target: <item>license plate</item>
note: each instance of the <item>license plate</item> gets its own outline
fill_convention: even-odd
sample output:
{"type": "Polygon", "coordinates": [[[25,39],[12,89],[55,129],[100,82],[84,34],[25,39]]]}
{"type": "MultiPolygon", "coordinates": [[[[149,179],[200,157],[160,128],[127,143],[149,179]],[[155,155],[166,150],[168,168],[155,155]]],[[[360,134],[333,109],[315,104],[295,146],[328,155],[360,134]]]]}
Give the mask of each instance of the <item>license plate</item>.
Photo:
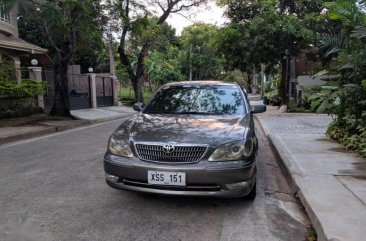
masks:
{"type": "Polygon", "coordinates": [[[178,186],[186,186],[186,174],[181,172],[174,172],[154,171],[148,171],[148,182],[149,184],[158,185],[178,186]]]}

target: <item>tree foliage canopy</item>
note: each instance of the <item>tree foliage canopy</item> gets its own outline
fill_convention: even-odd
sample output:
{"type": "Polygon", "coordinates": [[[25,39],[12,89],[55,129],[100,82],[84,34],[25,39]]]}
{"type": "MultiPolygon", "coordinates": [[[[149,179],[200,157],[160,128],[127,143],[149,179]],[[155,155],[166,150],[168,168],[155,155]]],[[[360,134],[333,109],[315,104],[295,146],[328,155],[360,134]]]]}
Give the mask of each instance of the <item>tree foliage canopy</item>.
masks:
{"type": "Polygon", "coordinates": [[[55,0],[53,1],[43,0],[37,1],[19,1],[25,9],[21,14],[19,27],[21,35],[32,42],[48,48],[52,57],[54,62],[55,78],[55,101],[50,114],[65,116],[70,116],[70,104],[68,90],[68,65],[73,62],[78,51],[85,54],[79,55],[79,60],[86,59],[88,53],[94,52],[89,46],[96,46],[96,43],[101,43],[104,19],[101,14],[102,10],[99,0],[55,0]],[[30,33],[31,36],[26,37],[30,33]]]}
{"type": "Polygon", "coordinates": [[[200,80],[217,79],[220,75],[223,70],[223,66],[225,61],[218,49],[219,28],[216,26],[208,24],[199,23],[190,26],[184,29],[182,33],[181,40],[182,47],[187,53],[187,57],[186,62],[182,62],[186,65],[185,66],[184,70],[188,78],[190,69],[191,68],[193,79],[200,80]]]}
{"type": "Polygon", "coordinates": [[[206,3],[208,0],[151,0],[147,1],[129,0],[117,0],[115,3],[111,4],[111,11],[118,20],[116,25],[120,27],[120,43],[118,51],[119,53],[121,62],[124,66],[128,74],[134,90],[136,102],[144,102],[142,89],[144,76],[146,72],[145,60],[149,53],[149,52],[155,45],[163,25],[170,14],[183,12],[206,3]],[[159,9],[159,14],[154,14],[154,10],[149,9],[159,9]],[[131,44],[132,48],[129,48],[128,44],[131,44]]]}

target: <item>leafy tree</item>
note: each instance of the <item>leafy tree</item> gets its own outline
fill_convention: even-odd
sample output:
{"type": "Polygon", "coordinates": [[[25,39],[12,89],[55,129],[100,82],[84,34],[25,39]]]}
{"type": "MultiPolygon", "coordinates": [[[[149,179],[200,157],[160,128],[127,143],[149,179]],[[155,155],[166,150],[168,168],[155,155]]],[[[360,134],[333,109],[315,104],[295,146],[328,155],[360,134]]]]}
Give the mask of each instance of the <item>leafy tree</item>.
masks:
{"type": "MultiPolygon", "coordinates": [[[[89,33],[92,40],[87,44],[83,44],[79,46],[70,64],[79,64],[81,67],[81,71],[85,73],[89,67],[93,67],[97,72],[104,72],[106,68],[104,66],[109,64],[108,61],[107,51],[105,43],[103,42],[102,33],[98,31],[98,33],[89,33]]],[[[18,20],[18,24],[19,34],[21,38],[29,42],[50,50],[49,55],[54,59],[56,55],[52,44],[45,35],[43,27],[40,23],[42,22],[39,12],[36,8],[30,7],[20,9],[18,20]]],[[[101,5],[93,4],[93,10],[95,13],[91,15],[99,18],[102,14],[101,5]]],[[[103,18],[98,21],[98,19],[94,20],[96,26],[102,26],[105,22],[103,18]]]]}
{"type": "Polygon", "coordinates": [[[310,48],[316,44],[317,34],[315,27],[319,27],[319,22],[322,18],[314,18],[315,15],[320,15],[322,8],[318,6],[322,1],[309,1],[305,0],[291,1],[262,0],[254,1],[245,0],[240,2],[232,0],[221,0],[219,3],[227,6],[227,15],[230,19],[231,23],[227,28],[222,31],[222,36],[221,48],[230,65],[225,67],[228,69],[233,69],[237,68],[243,71],[253,72],[253,70],[259,69],[261,64],[265,64],[267,72],[272,70],[276,66],[280,64],[282,68],[282,79],[280,87],[282,99],[284,103],[288,100],[287,69],[286,55],[296,56],[301,50],[310,48]]]}
{"type": "Polygon", "coordinates": [[[326,51],[327,56],[337,57],[337,65],[335,69],[341,76],[338,81],[337,96],[331,95],[321,95],[322,93],[317,94],[323,97],[321,105],[328,109],[330,105],[337,115],[335,120],[328,129],[328,133],[330,137],[344,144],[348,149],[359,150],[363,156],[366,156],[366,64],[366,26],[365,1],[349,0],[337,0],[333,2],[328,2],[324,4],[328,11],[328,16],[330,20],[342,23],[342,31],[337,34],[329,34],[324,36],[319,47],[326,51]]]}
{"type": "Polygon", "coordinates": [[[322,0],[279,0],[279,9],[282,14],[295,14],[299,16],[303,16],[307,14],[318,13],[322,11],[323,7],[322,5],[324,1],[322,0]]]}
{"type": "Polygon", "coordinates": [[[119,53],[121,62],[125,67],[134,90],[136,102],[143,102],[143,92],[142,90],[145,71],[145,62],[146,58],[156,42],[158,34],[169,15],[173,13],[180,13],[201,5],[206,3],[208,0],[154,0],[148,1],[126,0],[118,0],[111,6],[114,12],[120,19],[121,30],[120,37],[119,53]],[[159,9],[160,13],[160,16],[152,18],[152,13],[148,9],[148,5],[150,9],[159,9]]]}
{"type": "Polygon", "coordinates": [[[182,53],[177,47],[171,46],[166,49],[167,53],[156,51],[157,50],[152,51],[146,61],[146,65],[147,73],[150,79],[154,81],[156,85],[162,85],[169,82],[179,81],[183,80],[183,76],[181,72],[181,65],[179,57],[182,53]]]}
{"type": "MultiPolygon", "coordinates": [[[[47,49],[51,49],[51,45],[47,37],[45,37],[43,32],[42,27],[39,23],[43,20],[40,19],[39,11],[33,6],[29,6],[29,5],[25,8],[20,8],[18,15],[18,26],[19,36],[26,41],[47,49]]],[[[52,52],[48,53],[52,56],[53,54],[52,52]]]]}
{"type": "MultiPolygon", "coordinates": [[[[45,1],[29,1],[25,6],[26,9],[20,19],[20,31],[23,37],[31,42],[48,48],[52,57],[54,62],[55,78],[55,100],[54,105],[51,110],[51,115],[70,116],[70,104],[68,90],[68,67],[70,63],[73,63],[78,52],[89,51],[86,46],[96,46],[95,43],[101,40],[102,32],[102,27],[103,17],[101,17],[101,8],[99,0],[63,0],[45,1]]],[[[86,58],[79,55],[79,59],[86,58]]]]}
{"type": "Polygon", "coordinates": [[[232,82],[236,82],[241,86],[246,88],[247,90],[248,88],[248,81],[247,77],[244,73],[239,70],[236,69],[236,70],[231,71],[226,74],[223,80],[225,81],[232,82]]]}
{"type": "Polygon", "coordinates": [[[166,53],[171,46],[176,46],[180,45],[178,37],[176,35],[176,31],[172,26],[167,23],[163,23],[160,27],[159,31],[154,42],[155,42],[153,47],[151,48],[153,49],[161,52],[165,52],[166,53]]]}
{"type": "Polygon", "coordinates": [[[194,80],[203,80],[214,79],[218,78],[222,71],[225,59],[222,56],[218,51],[217,39],[218,37],[218,27],[208,24],[199,23],[189,26],[184,29],[182,33],[181,40],[182,47],[187,53],[187,59],[182,61],[185,67],[184,71],[187,77],[189,76],[191,71],[194,80]]]}

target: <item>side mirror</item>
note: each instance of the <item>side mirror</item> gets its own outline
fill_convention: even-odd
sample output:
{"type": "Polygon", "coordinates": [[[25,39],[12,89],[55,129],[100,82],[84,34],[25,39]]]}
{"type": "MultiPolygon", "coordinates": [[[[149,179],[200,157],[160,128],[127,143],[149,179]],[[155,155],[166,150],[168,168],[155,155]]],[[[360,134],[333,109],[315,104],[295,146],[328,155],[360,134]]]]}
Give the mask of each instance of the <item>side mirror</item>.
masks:
{"type": "Polygon", "coordinates": [[[143,103],[139,102],[134,104],[133,105],[133,109],[136,111],[140,112],[144,106],[143,103]]]}
{"type": "Polygon", "coordinates": [[[251,113],[254,114],[262,113],[266,112],[266,105],[254,105],[252,106],[251,107],[251,113]]]}

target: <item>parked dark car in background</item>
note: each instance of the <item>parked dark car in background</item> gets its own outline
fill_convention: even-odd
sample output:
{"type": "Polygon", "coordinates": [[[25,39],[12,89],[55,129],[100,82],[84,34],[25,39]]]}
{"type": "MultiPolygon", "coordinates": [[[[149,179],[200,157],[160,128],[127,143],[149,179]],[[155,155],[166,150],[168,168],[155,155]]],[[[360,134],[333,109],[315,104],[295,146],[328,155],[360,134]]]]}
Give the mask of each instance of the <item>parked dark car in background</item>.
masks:
{"type": "Polygon", "coordinates": [[[110,138],[107,152],[104,158],[104,166],[107,184],[114,188],[142,192],[171,195],[213,196],[220,197],[236,197],[247,196],[254,199],[256,194],[256,156],[258,145],[254,127],[253,114],[263,112],[267,109],[264,105],[250,106],[246,93],[235,83],[230,83],[215,81],[191,81],[167,84],[160,88],[150,102],[144,107],[140,104],[135,104],[134,108],[138,113],[120,125],[110,138]]]}

